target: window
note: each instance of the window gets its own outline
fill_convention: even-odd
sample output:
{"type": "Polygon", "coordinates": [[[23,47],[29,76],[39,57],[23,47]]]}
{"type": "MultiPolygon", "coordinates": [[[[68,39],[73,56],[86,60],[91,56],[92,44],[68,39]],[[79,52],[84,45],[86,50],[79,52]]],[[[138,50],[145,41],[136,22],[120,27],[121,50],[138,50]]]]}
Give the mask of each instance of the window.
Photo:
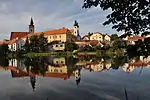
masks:
{"type": "Polygon", "coordinates": [[[48,37],[51,39],[51,36],[48,37]]]}
{"type": "Polygon", "coordinates": [[[58,61],[55,62],[58,64],[58,61]]]}
{"type": "Polygon", "coordinates": [[[63,64],[63,61],[60,62],[63,64]]]}
{"type": "Polygon", "coordinates": [[[55,38],[55,36],[52,37],[55,38]]]}
{"type": "Polygon", "coordinates": [[[57,36],[54,37],[57,38],[57,36]]]}
{"type": "Polygon", "coordinates": [[[55,46],[58,47],[58,45],[55,46]]]}
{"type": "Polygon", "coordinates": [[[61,38],[61,34],[59,37],[61,38]]]}
{"type": "Polygon", "coordinates": [[[54,72],[58,72],[58,70],[56,69],[54,69],[54,72]]]}
{"type": "Polygon", "coordinates": [[[60,45],[60,47],[63,47],[63,45],[60,45]]]}

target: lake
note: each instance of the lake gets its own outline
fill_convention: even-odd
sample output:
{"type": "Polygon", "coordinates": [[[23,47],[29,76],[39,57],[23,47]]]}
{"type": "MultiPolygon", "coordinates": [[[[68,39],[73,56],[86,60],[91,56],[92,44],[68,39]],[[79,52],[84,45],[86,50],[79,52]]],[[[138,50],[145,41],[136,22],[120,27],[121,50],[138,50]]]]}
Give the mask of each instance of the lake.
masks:
{"type": "Polygon", "coordinates": [[[50,56],[48,57],[21,58],[19,59],[1,59],[0,64],[0,100],[150,100],[150,60],[148,59],[144,60],[140,59],[130,59],[127,57],[103,57],[85,56],[75,57],[77,56],[71,57],[60,57],[50,56]]]}

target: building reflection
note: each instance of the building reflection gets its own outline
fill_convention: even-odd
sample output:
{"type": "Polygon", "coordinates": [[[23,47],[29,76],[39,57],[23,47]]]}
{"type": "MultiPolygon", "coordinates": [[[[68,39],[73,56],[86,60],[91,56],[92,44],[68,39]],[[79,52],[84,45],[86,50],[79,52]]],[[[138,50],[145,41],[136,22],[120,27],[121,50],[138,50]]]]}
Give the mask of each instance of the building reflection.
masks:
{"type": "Polygon", "coordinates": [[[127,62],[124,61],[126,61],[125,58],[115,57],[117,58],[107,58],[107,59],[103,57],[99,58],[93,57],[82,57],[84,58],[78,57],[58,57],[51,56],[47,57],[36,57],[32,58],[28,57],[24,59],[19,60],[15,59],[10,59],[9,61],[4,61],[2,60],[6,64],[1,64],[2,62],[0,64],[3,65],[4,65],[9,67],[0,67],[0,69],[10,70],[11,72],[12,78],[18,78],[29,77],[30,81],[30,84],[34,92],[36,87],[37,76],[47,77],[52,78],[56,78],[66,80],[70,78],[70,77],[74,77],[74,81],[75,81],[77,85],[79,85],[81,81],[82,73],[82,69],[88,70],[91,72],[97,72],[108,71],[111,69],[118,69],[119,67],[123,69],[123,71],[127,72],[128,73],[133,72],[136,67],[149,66],[150,64],[150,59],[148,58],[145,59],[145,58],[140,57],[140,59],[136,59],[134,58],[127,62]],[[8,64],[7,66],[7,62],[8,62],[8,64]]]}
{"type": "Polygon", "coordinates": [[[122,68],[123,68],[123,71],[128,72],[128,73],[133,72],[136,67],[150,67],[150,56],[144,58],[143,56],[140,56],[138,60],[137,58],[132,58],[129,62],[124,64],[122,68]]]}

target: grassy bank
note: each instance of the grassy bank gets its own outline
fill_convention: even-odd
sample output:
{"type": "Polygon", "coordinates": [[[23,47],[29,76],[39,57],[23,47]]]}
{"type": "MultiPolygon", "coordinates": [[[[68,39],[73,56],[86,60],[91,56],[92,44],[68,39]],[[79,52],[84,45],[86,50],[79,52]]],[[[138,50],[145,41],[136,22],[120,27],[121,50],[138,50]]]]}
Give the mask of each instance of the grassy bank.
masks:
{"type": "Polygon", "coordinates": [[[28,57],[42,56],[48,56],[52,55],[59,56],[70,56],[74,54],[71,52],[50,52],[48,53],[29,53],[22,55],[28,57]]]}
{"type": "Polygon", "coordinates": [[[124,51],[122,50],[118,50],[114,51],[111,49],[107,50],[99,50],[91,52],[78,52],[77,55],[82,55],[80,56],[85,55],[94,55],[99,56],[108,55],[112,56],[110,55],[124,55],[124,51]]]}

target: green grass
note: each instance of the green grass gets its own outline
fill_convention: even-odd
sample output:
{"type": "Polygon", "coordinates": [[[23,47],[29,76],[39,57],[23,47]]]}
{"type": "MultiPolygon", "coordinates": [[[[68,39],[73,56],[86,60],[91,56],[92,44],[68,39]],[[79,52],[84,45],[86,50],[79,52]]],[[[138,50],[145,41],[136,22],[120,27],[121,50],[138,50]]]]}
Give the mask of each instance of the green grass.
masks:
{"type": "Polygon", "coordinates": [[[94,55],[98,56],[107,55],[111,55],[109,56],[114,55],[124,55],[124,52],[121,50],[116,50],[114,53],[112,49],[108,49],[110,50],[99,50],[91,52],[79,52],[76,54],[81,55],[94,55]]]}

